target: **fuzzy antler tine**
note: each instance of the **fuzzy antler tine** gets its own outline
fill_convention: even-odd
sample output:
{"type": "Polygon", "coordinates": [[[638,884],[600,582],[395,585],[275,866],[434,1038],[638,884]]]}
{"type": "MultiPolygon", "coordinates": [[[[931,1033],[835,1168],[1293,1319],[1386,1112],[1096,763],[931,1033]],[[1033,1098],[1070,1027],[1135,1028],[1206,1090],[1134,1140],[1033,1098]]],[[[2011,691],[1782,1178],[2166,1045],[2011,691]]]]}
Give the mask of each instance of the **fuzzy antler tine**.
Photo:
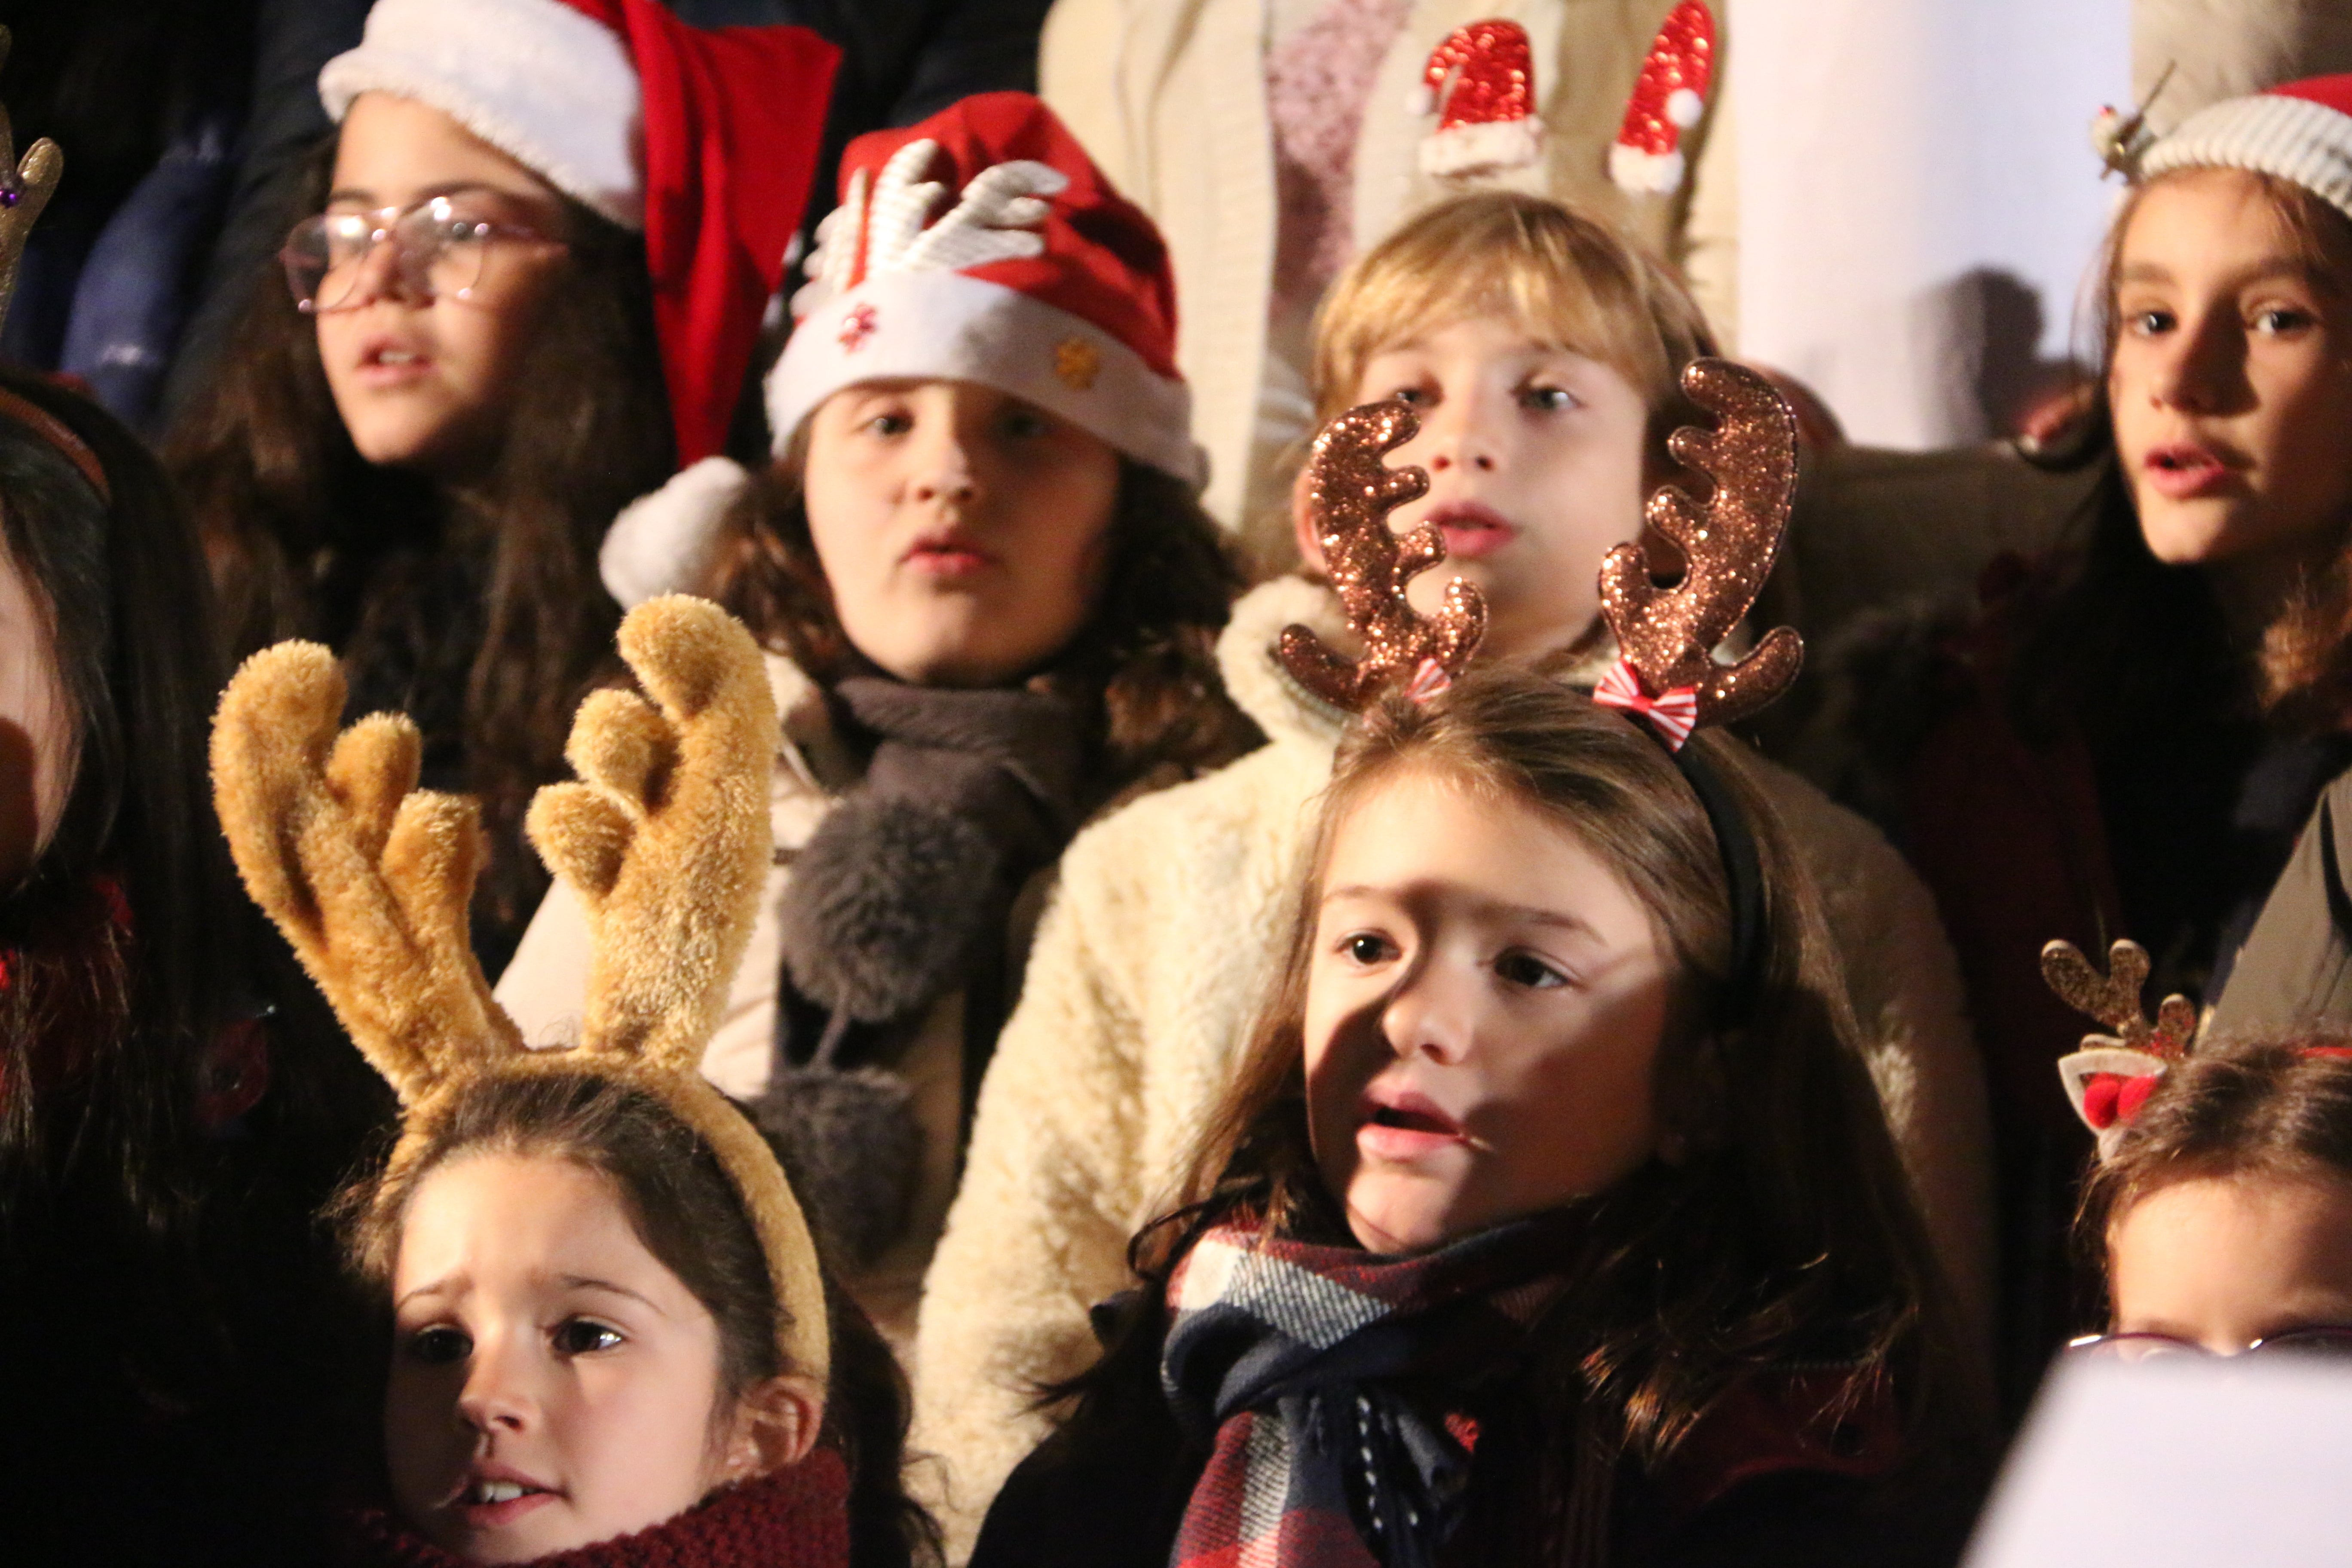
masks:
{"type": "Polygon", "coordinates": [[[1701,358],[1685,366],[1681,383],[1691,399],[1717,416],[1715,430],[1682,427],[1669,442],[1677,460],[1714,479],[1712,493],[1703,507],[1676,487],[1666,486],[1651,497],[1648,521],[1680,549],[1688,565],[1682,583],[1663,590],[1652,579],[1646,551],[1638,543],[1620,544],[1604,559],[1601,577],[1601,608],[1622,650],[1652,696],[1686,688],[1696,691],[1698,724],[1731,723],[1766,706],[1793,681],[1802,660],[1802,642],[1790,627],[1776,628],[1736,665],[1717,665],[1712,654],[1751,608],[1774,564],[1785,532],[1797,472],[1796,424],[1786,400],[1763,376],[1732,362],[1701,358]]]}
{"type": "Polygon", "coordinates": [[[2147,1047],[2158,1055],[2177,1058],[2187,1055],[2194,1041],[2200,1022],[2195,1006],[2184,996],[2174,994],[2166,997],[2159,1006],[2154,1029],[2147,1047]]]}
{"type": "Polygon", "coordinates": [[[414,790],[419,748],[415,726],[398,716],[377,715],[336,736],[346,689],[331,652],[315,644],[286,643],[248,658],[225,691],[213,726],[212,762],[217,814],[250,895],[279,927],[363,1054],[408,1102],[433,1089],[456,1059],[517,1042],[512,1024],[494,1005],[467,940],[466,915],[480,847],[470,802],[414,790]]]}
{"type": "Polygon", "coordinates": [[[618,644],[653,702],[622,692],[599,692],[581,708],[567,752],[583,782],[546,787],[535,798],[526,824],[532,841],[584,906],[594,943],[583,1022],[583,1049],[635,1057],[667,1070],[691,1073],[715,1026],[749,935],[772,849],[768,792],[777,733],[776,710],[759,650],[744,628],[717,606],[684,595],[641,604],[623,623],[618,644]]]}
{"type": "Polygon", "coordinates": [[[2073,1008],[2115,1030],[2125,1045],[2139,1049],[2151,1031],[2143,1013],[2141,993],[2150,967],[2146,951],[2130,941],[2117,941],[2111,946],[2109,970],[2103,975],[2074,945],[2062,940],[2046,943],[2042,954],[2042,973],[2051,989],[2073,1008]]]}
{"type": "MultiPolygon", "coordinates": [[[[0,109],[0,323],[4,323],[16,281],[19,263],[30,232],[62,178],[64,156],[56,143],[46,138],[35,141],[19,163],[15,154],[13,134],[5,109],[0,109]]],[[[0,64],[4,66],[11,47],[9,30],[0,26],[0,64]]]]}
{"type": "Polygon", "coordinates": [[[1351,661],[1329,650],[1306,626],[1287,626],[1280,638],[1280,658],[1296,680],[1315,695],[1340,708],[1360,709],[1391,681],[1411,681],[1423,664],[1433,664],[1449,679],[1465,668],[1485,631],[1486,607],[1475,587],[1457,576],[1447,587],[1441,609],[1424,618],[1407,601],[1410,580],[1445,559],[1443,535],[1426,524],[1400,539],[1385,521],[1390,511],[1427,493],[1427,475],[1418,468],[1391,470],[1381,457],[1414,437],[1419,423],[1408,405],[1392,401],[1353,408],[1325,427],[1315,442],[1308,475],[1307,500],[1333,583],[1349,620],[1366,646],[1362,658],[1351,661]]]}

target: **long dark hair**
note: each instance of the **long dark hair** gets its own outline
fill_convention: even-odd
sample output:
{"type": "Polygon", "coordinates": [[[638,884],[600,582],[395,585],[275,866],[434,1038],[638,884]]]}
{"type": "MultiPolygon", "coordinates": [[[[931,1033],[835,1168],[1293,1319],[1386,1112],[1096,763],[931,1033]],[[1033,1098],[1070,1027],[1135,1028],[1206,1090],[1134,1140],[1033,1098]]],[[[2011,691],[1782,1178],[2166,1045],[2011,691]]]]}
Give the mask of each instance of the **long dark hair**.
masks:
{"type": "MultiPolygon", "coordinates": [[[[1755,1002],[1740,1027],[1712,1037],[1688,1021],[1673,1028],[1661,1056],[1659,1105],[1687,1147],[1675,1163],[1657,1159],[1591,1203],[1591,1228],[1563,1269],[1567,1286],[1538,1328],[1527,1406],[1509,1442],[1479,1446],[1472,1561],[1556,1561],[1580,1488],[1577,1456],[1596,1452],[1606,1475],[1623,1458],[1651,1470],[1666,1462],[1715,1400],[1746,1374],[1809,1362],[1842,1370],[1851,1400],[1891,1388],[1915,1462],[1925,1468],[1973,1460],[1981,1400],[1964,1340],[1854,1040],[1838,971],[1810,882],[1729,742],[1706,734],[1694,741],[1738,800],[1757,842],[1769,915],[1755,1002]]],[[[1698,798],[1655,742],[1578,693],[1524,669],[1477,668],[1425,706],[1397,700],[1372,712],[1344,746],[1323,808],[1280,979],[1192,1160],[1181,1206],[1138,1237],[1131,1258],[1145,1284],[1139,1316],[1097,1373],[1075,1389],[1130,1379],[1156,1355],[1165,1286],[1176,1264],[1208,1226],[1251,1217],[1277,1232],[1345,1239],[1307,1140],[1302,1026],[1321,866],[1338,826],[1355,804],[1402,770],[1433,771],[1481,796],[1527,804],[1576,836],[1649,907],[1685,977],[1675,1016],[1706,1019],[1730,963],[1730,910],[1720,856],[1698,798]]]]}
{"type": "MultiPolygon", "coordinates": [[[[623,506],[667,479],[675,458],[642,239],[567,198],[563,210],[570,257],[526,347],[495,468],[478,496],[452,496],[420,476],[366,463],[350,441],[327,385],[311,321],[298,311],[276,269],[255,280],[254,297],[210,395],[193,405],[166,444],[166,460],[199,526],[222,600],[230,647],[238,656],[287,636],[312,636],[336,647],[350,667],[354,710],[399,710],[415,716],[426,737],[428,781],[478,795],[492,838],[492,857],[477,895],[478,917],[513,929],[532,911],[546,878],[520,839],[520,822],[536,786],[564,775],[561,755],[578,698],[609,666],[619,609],[599,582],[595,556],[604,531],[623,506]]],[[[317,152],[302,192],[302,211],[318,211],[332,174],[333,138],[317,152]]]]}
{"type": "MultiPolygon", "coordinates": [[[[1123,456],[1110,530],[1110,552],[1092,613],[1068,646],[1035,678],[1075,698],[1092,726],[1086,739],[1091,775],[1111,794],[1139,784],[1171,783],[1231,761],[1263,738],[1226,696],[1213,661],[1213,642],[1243,583],[1233,552],[1185,483],[1123,456]]],[[[709,591],[771,648],[786,655],[821,684],[846,672],[854,657],[815,552],[803,495],[804,436],[759,475],[726,515],[709,591]]]]}
{"type": "MultiPolygon", "coordinates": [[[[773,1291],[757,1234],[717,1157],[703,1140],[647,1094],[594,1076],[564,1074],[491,1080],[468,1090],[438,1120],[424,1147],[394,1172],[372,1173],[350,1184],[335,1204],[353,1268],[383,1308],[406,1210],[424,1177],[457,1156],[482,1152],[563,1159],[606,1176],[617,1189],[638,1238],[713,1316],[719,1338],[719,1397],[713,1416],[724,1416],[754,1384],[793,1370],[780,1363],[773,1291]]],[[[908,1497],[902,1481],[910,1396],[888,1345],[828,1274],[826,1289],[833,1349],[823,1442],[839,1450],[849,1468],[852,1568],[900,1568],[937,1560],[939,1535],[928,1514],[908,1497]]]]}
{"type": "Polygon", "coordinates": [[[0,416],[0,541],[32,588],[79,740],[75,775],[58,828],[20,887],[0,892],[0,946],[27,946],[16,980],[0,990],[0,1210],[83,1164],[118,1184],[148,1225],[166,1229],[185,1201],[184,1160],[202,1047],[234,1008],[243,903],[210,814],[205,736],[219,667],[199,552],[163,475],[145,448],[100,408],[39,379],[0,369],[0,385],[45,410],[76,434],[99,459],[111,497],[103,500],[73,464],[32,428],[0,416]],[[42,1053],[71,1057],[69,1091],[46,1106],[35,1090],[62,1069],[42,1053]],[[52,938],[67,930],[85,936],[76,952],[58,952],[52,938]]]}

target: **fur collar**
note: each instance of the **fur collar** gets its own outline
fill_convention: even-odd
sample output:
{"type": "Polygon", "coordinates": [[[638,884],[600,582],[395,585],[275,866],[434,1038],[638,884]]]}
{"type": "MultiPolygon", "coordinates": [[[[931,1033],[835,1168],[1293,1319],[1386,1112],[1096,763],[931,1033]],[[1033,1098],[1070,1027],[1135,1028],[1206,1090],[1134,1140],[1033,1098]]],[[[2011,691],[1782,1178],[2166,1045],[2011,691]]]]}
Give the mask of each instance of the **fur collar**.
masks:
{"type": "MultiPolygon", "coordinates": [[[[1229,695],[1275,743],[1308,744],[1334,748],[1350,716],[1307,692],[1290,677],[1276,653],[1281,630],[1291,624],[1304,625],[1337,648],[1355,646],[1335,592],[1327,584],[1288,574],[1262,584],[1237,599],[1216,647],[1216,658],[1229,695]]],[[[1615,641],[1604,634],[1592,648],[1558,674],[1567,684],[1588,689],[1596,685],[1617,653],[1615,641]]]]}

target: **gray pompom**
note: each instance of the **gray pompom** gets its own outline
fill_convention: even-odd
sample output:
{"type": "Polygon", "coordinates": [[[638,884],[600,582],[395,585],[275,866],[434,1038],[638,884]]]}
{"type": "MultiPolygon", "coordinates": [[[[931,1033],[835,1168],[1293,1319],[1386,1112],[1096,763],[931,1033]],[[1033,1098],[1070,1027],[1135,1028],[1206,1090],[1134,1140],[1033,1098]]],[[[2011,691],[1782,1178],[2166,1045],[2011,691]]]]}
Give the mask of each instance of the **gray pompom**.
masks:
{"type": "Polygon", "coordinates": [[[919,1173],[924,1135],[912,1112],[910,1089],[901,1079],[885,1069],[786,1068],[754,1107],[756,1120],[779,1154],[810,1223],[830,1252],[859,1266],[869,1264],[905,1232],[919,1173]]]}
{"type": "Polygon", "coordinates": [[[782,954],[796,984],[811,1000],[866,1024],[906,1016],[959,983],[994,889],[999,856],[984,834],[959,815],[909,801],[853,795],[835,809],[794,861],[781,931],[782,954]]]}

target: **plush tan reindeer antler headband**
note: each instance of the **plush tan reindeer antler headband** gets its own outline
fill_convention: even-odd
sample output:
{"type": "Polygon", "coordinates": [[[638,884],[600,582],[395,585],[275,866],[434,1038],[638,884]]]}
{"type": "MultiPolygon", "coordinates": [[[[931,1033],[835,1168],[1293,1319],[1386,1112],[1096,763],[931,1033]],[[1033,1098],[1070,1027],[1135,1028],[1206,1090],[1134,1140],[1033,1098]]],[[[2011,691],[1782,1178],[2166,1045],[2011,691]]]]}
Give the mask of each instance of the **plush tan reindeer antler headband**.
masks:
{"type": "Polygon", "coordinates": [[[1442,689],[1467,666],[1486,628],[1486,605],[1475,586],[1458,576],[1447,585],[1443,605],[1434,616],[1422,616],[1406,600],[1409,581],[1446,558],[1443,533],[1426,523],[1400,539],[1386,523],[1387,513],[1427,493],[1427,475],[1418,468],[1391,470],[1381,457],[1413,438],[1419,424],[1409,405],[1391,401],[1356,407],[1338,416],[1316,437],[1310,460],[1307,501],[1347,618],[1365,644],[1363,657],[1352,661],[1331,651],[1305,626],[1286,626],[1278,651],[1286,668],[1308,691],[1339,708],[1358,710],[1392,682],[1402,681],[1416,698],[1442,689]]]}
{"type": "Polygon", "coordinates": [[[653,701],[624,690],[598,690],[582,705],[566,752],[583,782],[545,786],[534,798],[526,826],[542,858],[581,900],[594,940],[581,1042],[572,1048],[530,1050],[493,997],[468,943],[467,910],[484,845],[471,799],[418,789],[419,735],[405,716],[378,713],[336,733],[346,689],[333,655],[315,643],[286,642],[252,657],[229,684],[215,721],[211,755],[218,812],[247,889],[285,934],[364,1056],[400,1095],[404,1122],[388,1173],[403,1170],[471,1086],[515,1077],[586,1073],[651,1095],[707,1142],[741,1198],[762,1247],[778,1304],[777,1341],[785,1366],[823,1384],[830,1363],[827,1315],[816,1256],[802,1212],[773,1153],[755,1128],[699,1075],[699,1060],[746,945],[772,849],[767,793],[777,721],[760,652],[741,626],[709,602],[676,595],[640,605],[621,626],[618,647],[653,701]]]}

